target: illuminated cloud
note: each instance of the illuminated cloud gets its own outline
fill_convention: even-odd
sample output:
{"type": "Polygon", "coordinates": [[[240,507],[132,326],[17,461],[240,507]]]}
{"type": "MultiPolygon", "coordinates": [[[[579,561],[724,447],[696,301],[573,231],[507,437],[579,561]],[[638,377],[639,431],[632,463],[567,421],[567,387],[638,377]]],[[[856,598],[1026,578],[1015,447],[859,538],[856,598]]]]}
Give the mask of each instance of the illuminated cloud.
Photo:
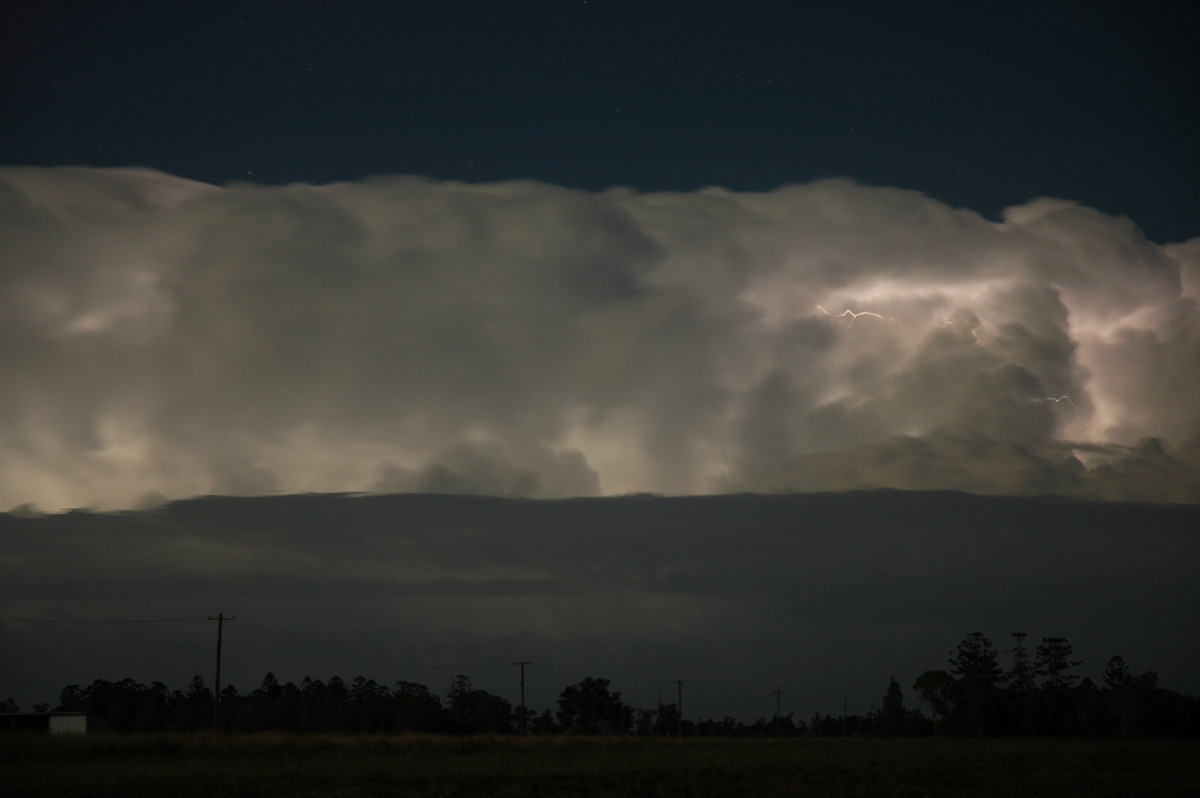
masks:
{"type": "Polygon", "coordinates": [[[131,507],[151,495],[325,491],[446,491],[546,497],[639,491],[803,490],[892,486],[1200,502],[1200,239],[1162,246],[1147,240],[1132,222],[1061,200],[1039,199],[1009,210],[998,224],[909,191],[830,180],[753,195],[710,189],[694,193],[580,192],[532,182],[473,185],[399,176],[323,186],[210,186],[147,170],[3,168],[0,181],[0,505],[131,507]]]}

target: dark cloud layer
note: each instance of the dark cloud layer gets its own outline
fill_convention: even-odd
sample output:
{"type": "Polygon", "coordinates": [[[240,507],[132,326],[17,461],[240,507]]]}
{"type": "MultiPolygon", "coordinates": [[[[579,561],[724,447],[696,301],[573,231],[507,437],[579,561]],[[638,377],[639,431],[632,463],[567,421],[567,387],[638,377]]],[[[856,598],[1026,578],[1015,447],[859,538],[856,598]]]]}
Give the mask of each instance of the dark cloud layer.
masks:
{"type": "Polygon", "coordinates": [[[0,169],[0,506],[129,508],[151,496],[319,491],[428,491],[558,497],[649,491],[672,493],[896,487],[1167,501],[1200,500],[1200,310],[1200,239],[1165,246],[1149,242],[1133,223],[1062,200],[1038,199],[1008,210],[1000,224],[913,192],[830,180],[754,194],[709,189],[693,193],[581,192],[533,182],[462,184],[396,176],[321,186],[206,185],[148,170],[12,168],[0,169]]]}
{"type": "Polygon", "coordinates": [[[531,660],[531,704],[549,707],[560,688],[589,674],[608,677],[637,704],[650,707],[674,679],[686,679],[695,713],[754,718],[772,712],[771,690],[782,685],[797,712],[838,711],[844,695],[860,713],[878,701],[893,674],[906,686],[924,669],[944,666],[949,650],[968,632],[981,628],[1003,648],[1011,631],[1071,638],[1086,674],[1098,679],[1109,656],[1121,654],[1138,670],[1159,670],[1166,688],[1200,692],[1200,597],[1193,567],[1200,554],[1200,505],[1096,503],[1056,498],[979,497],[956,493],[878,491],[784,496],[634,497],[539,501],[456,496],[308,496],[194,499],[139,512],[0,515],[0,602],[6,617],[59,620],[59,624],[0,621],[0,691],[25,703],[53,699],[63,685],[98,678],[161,679],[181,688],[196,672],[210,680],[215,625],[203,619],[220,611],[238,618],[225,629],[225,674],[243,692],[256,686],[267,669],[286,679],[368,676],[381,681],[412,679],[441,692],[460,668],[478,684],[516,700],[515,660],[531,660]],[[193,618],[175,623],[113,625],[71,621],[193,618]]]}

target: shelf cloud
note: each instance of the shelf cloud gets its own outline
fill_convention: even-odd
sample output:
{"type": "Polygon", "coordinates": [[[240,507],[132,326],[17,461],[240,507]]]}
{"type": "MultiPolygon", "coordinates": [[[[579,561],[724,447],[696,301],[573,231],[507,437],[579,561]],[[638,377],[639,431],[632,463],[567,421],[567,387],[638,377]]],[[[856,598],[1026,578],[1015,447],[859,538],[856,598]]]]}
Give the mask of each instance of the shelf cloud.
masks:
{"type": "Polygon", "coordinates": [[[1150,242],[1134,223],[1061,199],[1035,198],[993,221],[912,191],[827,180],[755,194],[709,189],[691,193],[584,192],[528,181],[476,185],[397,176],[318,186],[208,185],[146,169],[4,167],[0,176],[0,506],[121,508],[193,495],[348,491],[473,493],[544,498],[640,492],[811,491],[884,487],[1176,502],[1200,502],[1200,241],[1150,242]]]}

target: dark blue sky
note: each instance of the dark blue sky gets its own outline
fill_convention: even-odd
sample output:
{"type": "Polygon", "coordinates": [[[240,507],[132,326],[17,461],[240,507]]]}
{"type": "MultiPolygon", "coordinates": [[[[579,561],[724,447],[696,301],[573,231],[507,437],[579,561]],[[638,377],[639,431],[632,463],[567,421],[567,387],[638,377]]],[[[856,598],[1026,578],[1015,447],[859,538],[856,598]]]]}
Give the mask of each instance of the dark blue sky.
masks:
{"type": "Polygon", "coordinates": [[[592,190],[622,184],[645,190],[688,190],[710,185],[753,191],[830,175],[914,189],[988,215],[1038,195],[1060,196],[1131,218],[1157,241],[1188,239],[1200,232],[1197,58],[1182,11],[1107,2],[991,3],[627,3],[602,0],[516,3],[316,2],[68,2],[16,0],[0,12],[0,164],[147,166],[203,181],[324,182],[395,172],[471,181],[529,178],[592,190]]]}

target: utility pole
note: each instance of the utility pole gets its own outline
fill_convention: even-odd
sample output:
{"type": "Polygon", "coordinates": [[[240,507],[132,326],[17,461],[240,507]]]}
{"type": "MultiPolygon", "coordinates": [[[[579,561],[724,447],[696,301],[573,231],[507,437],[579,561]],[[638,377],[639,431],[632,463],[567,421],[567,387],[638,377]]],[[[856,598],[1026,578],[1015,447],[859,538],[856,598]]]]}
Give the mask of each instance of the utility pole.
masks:
{"type": "Polygon", "coordinates": [[[783,692],[778,686],[774,693],[777,699],[776,718],[776,736],[781,737],[781,696],[783,692]]]}
{"type": "Polygon", "coordinates": [[[682,700],[682,688],[683,680],[674,680],[677,686],[677,705],[679,716],[678,735],[681,739],[684,720],[682,700]]]}
{"type": "Polygon", "coordinates": [[[527,714],[525,704],[525,666],[533,663],[526,661],[517,661],[512,664],[520,666],[520,693],[521,697],[520,702],[521,734],[526,735],[526,716],[527,714]]]}
{"type": "Polygon", "coordinates": [[[220,613],[216,616],[209,616],[208,620],[217,620],[216,663],[214,685],[214,707],[213,720],[214,730],[219,730],[219,713],[221,686],[221,658],[223,623],[235,620],[234,616],[226,617],[220,613]]]}

